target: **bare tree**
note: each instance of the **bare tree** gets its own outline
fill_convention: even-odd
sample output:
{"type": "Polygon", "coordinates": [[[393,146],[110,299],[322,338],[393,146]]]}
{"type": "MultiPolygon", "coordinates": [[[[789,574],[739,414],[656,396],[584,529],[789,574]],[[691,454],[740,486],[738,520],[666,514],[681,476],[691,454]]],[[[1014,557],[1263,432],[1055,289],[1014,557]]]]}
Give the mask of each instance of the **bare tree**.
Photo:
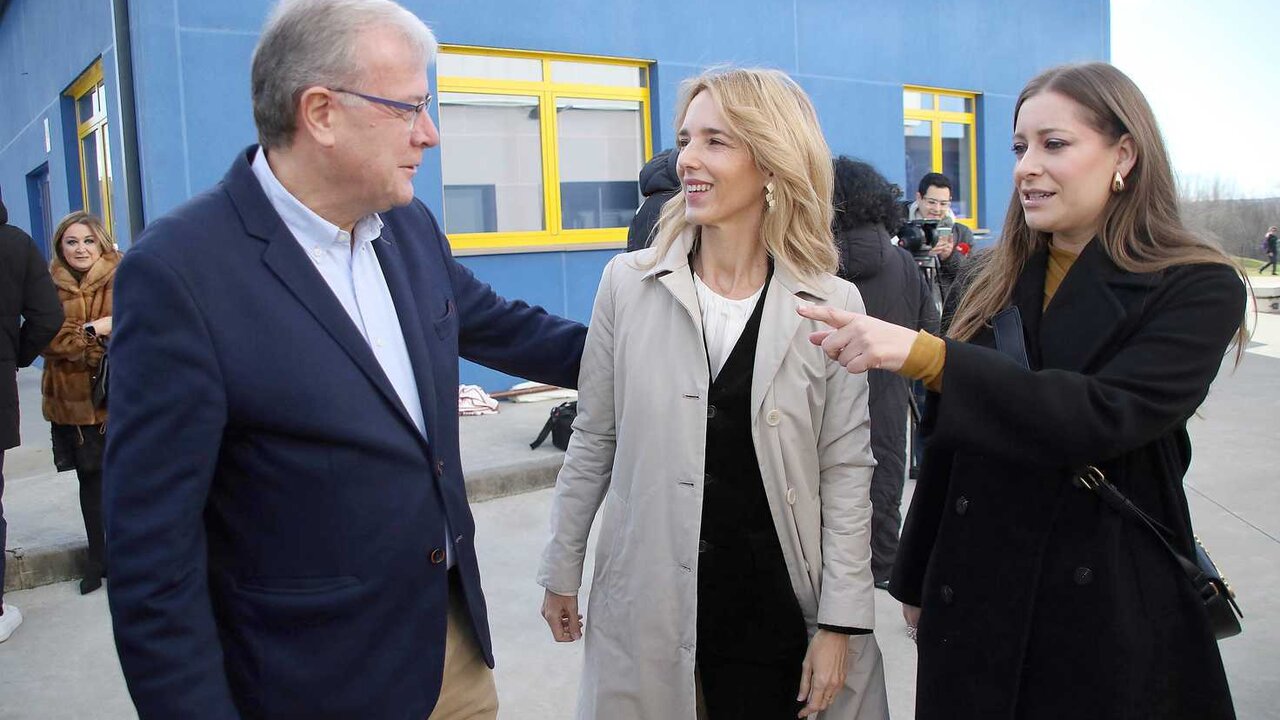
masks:
{"type": "Polygon", "coordinates": [[[1280,225],[1280,197],[1263,199],[1241,199],[1234,183],[1219,177],[1207,177],[1182,178],[1179,183],[1182,216],[1185,224],[1192,230],[1221,244],[1229,254],[1253,259],[1263,257],[1262,239],[1269,225],[1280,225]]]}

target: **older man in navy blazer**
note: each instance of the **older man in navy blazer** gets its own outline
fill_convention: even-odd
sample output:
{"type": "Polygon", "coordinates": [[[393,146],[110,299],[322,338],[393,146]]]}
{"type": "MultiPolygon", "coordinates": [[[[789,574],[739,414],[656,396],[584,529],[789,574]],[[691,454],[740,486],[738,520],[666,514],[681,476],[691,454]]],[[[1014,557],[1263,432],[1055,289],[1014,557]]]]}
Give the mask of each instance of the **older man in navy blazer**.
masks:
{"type": "Polygon", "coordinates": [[[418,18],[389,0],[291,0],[274,10],[255,52],[252,73],[254,111],[261,144],[241,152],[220,184],[150,225],[118,269],[105,483],[111,607],[119,656],[141,718],[372,718],[491,718],[497,716],[489,630],[459,456],[457,394],[459,356],[503,371],[563,386],[575,386],[585,328],[497,294],[454,260],[435,218],[413,195],[412,179],[424,152],[440,139],[425,109],[435,39],[418,18]]]}

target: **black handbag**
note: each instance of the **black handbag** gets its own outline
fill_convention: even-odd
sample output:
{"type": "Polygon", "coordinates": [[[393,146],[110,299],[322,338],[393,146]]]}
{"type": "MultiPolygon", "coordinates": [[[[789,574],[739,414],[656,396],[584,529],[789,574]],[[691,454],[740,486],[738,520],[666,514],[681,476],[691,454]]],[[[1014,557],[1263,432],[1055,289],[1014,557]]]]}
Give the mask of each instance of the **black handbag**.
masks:
{"type": "Polygon", "coordinates": [[[550,435],[554,446],[562,450],[567,450],[570,437],[572,433],[572,424],[577,414],[577,401],[569,401],[561,404],[552,409],[549,418],[537,437],[530,445],[531,449],[537,449],[546,439],[550,435]]]}
{"type": "MultiPolygon", "coordinates": [[[[1103,472],[1094,466],[1089,466],[1075,476],[1074,481],[1078,486],[1093,492],[1110,508],[1148,528],[1169,553],[1190,582],[1202,601],[1215,637],[1219,640],[1239,634],[1242,630],[1240,619],[1244,617],[1235,599],[1235,593],[1199,540],[1195,537],[1195,559],[1190,559],[1176,549],[1170,541],[1174,533],[1136,506],[1107,480],[1103,472]]],[[[1020,313],[1017,307],[1009,307],[993,316],[992,323],[997,350],[1025,368],[1029,368],[1020,313]]]]}
{"type": "Polygon", "coordinates": [[[95,408],[103,409],[107,406],[109,375],[109,352],[104,351],[99,364],[91,378],[91,399],[95,408]]]}

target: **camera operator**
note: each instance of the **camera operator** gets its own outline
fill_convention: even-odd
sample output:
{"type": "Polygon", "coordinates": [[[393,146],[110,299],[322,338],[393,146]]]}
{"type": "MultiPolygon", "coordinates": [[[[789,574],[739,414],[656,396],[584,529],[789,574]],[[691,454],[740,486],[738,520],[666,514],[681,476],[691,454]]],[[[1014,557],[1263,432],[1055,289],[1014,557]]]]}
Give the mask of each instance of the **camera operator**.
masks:
{"type": "MultiPolygon", "coordinates": [[[[890,183],[869,164],[841,156],[834,161],[834,230],[841,266],[837,275],[855,284],[861,294],[867,315],[915,330],[937,331],[939,324],[939,312],[930,288],[911,253],[894,245],[890,235],[901,223],[900,189],[890,183]]],[[[908,381],[893,373],[873,369],[868,373],[872,452],[877,462],[871,483],[872,521],[871,532],[872,572],[876,587],[886,588],[897,550],[901,517],[900,508],[906,471],[907,430],[910,393],[908,381]]]]}
{"type": "Polygon", "coordinates": [[[908,218],[913,221],[935,221],[940,232],[934,231],[932,254],[938,258],[939,264],[937,281],[944,301],[949,293],[966,260],[963,254],[955,251],[957,244],[964,243],[971,248],[973,244],[973,235],[970,229],[957,221],[951,210],[952,192],[952,181],[941,173],[929,173],[924,176],[919,183],[915,202],[910,206],[908,218]]]}

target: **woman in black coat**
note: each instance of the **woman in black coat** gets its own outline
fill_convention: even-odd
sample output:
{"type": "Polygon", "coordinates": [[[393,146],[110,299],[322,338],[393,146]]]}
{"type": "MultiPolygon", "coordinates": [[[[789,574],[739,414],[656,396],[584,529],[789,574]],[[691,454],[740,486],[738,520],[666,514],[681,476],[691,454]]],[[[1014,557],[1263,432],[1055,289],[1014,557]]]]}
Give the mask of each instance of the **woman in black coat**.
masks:
{"type": "Polygon", "coordinates": [[[1172,556],[1149,529],[1114,511],[1074,479],[1090,465],[1171,532],[1173,547],[1191,557],[1195,548],[1182,480],[1191,458],[1186,422],[1201,404],[1233,338],[1242,342],[1245,296],[1237,267],[1218,247],[1187,232],[1179,220],[1173,175],[1150,108],[1132,81],[1108,64],[1096,63],[1050,69],[1025,87],[1015,108],[1015,191],[999,244],[987,255],[960,303],[947,340],[823,308],[801,310],[840,329],[813,337],[853,373],[880,366],[925,381],[932,391],[924,425],[925,457],[889,588],[917,633],[919,656],[917,718],[1217,719],[1235,717],[1225,674],[1203,604],[1172,556]],[[1029,370],[996,349],[991,318],[1009,305],[1020,310],[1029,370]]]}

